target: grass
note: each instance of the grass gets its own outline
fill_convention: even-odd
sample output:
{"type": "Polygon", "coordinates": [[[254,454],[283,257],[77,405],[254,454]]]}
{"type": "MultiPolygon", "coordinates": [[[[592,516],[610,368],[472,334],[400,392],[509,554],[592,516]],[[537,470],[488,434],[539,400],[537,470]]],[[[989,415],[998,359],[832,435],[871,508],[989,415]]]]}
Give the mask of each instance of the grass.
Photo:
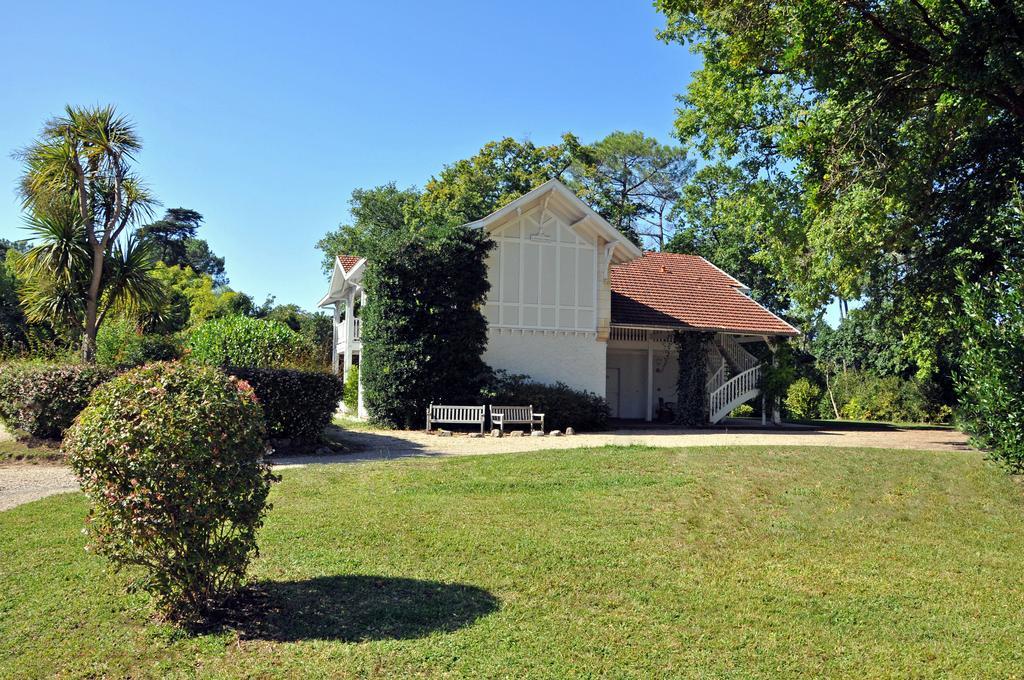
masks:
{"type": "Polygon", "coordinates": [[[31,463],[48,463],[59,462],[63,460],[63,455],[57,447],[41,443],[27,443],[12,439],[0,439],[0,463],[14,462],[31,463]]]}
{"type": "Polygon", "coordinates": [[[284,469],[252,571],[267,612],[261,620],[211,634],[188,636],[153,623],[145,595],[123,593],[123,578],[106,572],[103,560],[83,551],[82,522],[87,505],[80,495],[59,496],[0,513],[0,640],[0,676],[330,677],[411,676],[530,677],[601,676],[628,677],[1019,677],[1024,666],[1024,588],[1024,503],[1021,488],[974,452],[928,452],[822,448],[649,449],[631,447],[284,469]]]}
{"type": "Polygon", "coordinates": [[[336,414],[333,419],[333,423],[337,426],[345,430],[362,431],[384,431],[384,428],[369,422],[368,420],[363,420],[350,416],[340,414],[336,414]]]}

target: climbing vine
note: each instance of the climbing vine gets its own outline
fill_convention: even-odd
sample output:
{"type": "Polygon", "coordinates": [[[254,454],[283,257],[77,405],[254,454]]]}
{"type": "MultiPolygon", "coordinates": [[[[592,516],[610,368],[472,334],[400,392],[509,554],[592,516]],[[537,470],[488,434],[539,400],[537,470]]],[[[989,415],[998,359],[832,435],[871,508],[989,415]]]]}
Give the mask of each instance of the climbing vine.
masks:
{"type": "Polygon", "coordinates": [[[679,372],[677,387],[677,409],[675,417],[676,424],[688,427],[702,427],[708,425],[709,407],[706,385],[708,377],[707,372],[707,360],[708,348],[714,337],[714,333],[698,332],[675,332],[674,341],[678,352],[679,372]]]}

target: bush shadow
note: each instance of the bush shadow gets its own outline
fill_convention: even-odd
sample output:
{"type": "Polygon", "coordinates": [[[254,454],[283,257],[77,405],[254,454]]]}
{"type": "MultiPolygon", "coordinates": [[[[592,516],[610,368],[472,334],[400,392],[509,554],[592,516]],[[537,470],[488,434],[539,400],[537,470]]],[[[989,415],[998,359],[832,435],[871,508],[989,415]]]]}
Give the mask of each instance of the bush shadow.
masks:
{"type": "Polygon", "coordinates": [[[234,628],[242,639],[281,642],[320,640],[351,642],[375,640],[420,638],[435,632],[451,632],[467,626],[499,609],[499,600],[486,590],[471,585],[371,575],[339,575],[296,581],[264,581],[250,586],[241,597],[231,621],[225,621],[226,627],[234,628]]]}

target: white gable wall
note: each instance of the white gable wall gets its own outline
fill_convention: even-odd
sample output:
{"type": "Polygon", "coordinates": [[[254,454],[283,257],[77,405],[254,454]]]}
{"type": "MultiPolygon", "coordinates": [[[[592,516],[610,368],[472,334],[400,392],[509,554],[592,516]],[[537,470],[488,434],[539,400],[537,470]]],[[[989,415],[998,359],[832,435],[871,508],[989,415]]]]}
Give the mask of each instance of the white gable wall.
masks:
{"type": "Polygon", "coordinates": [[[490,232],[496,245],[488,257],[488,274],[491,287],[484,310],[489,326],[489,342],[483,359],[494,368],[525,375],[544,383],[562,382],[604,396],[606,343],[597,339],[600,286],[599,269],[602,263],[597,245],[571,227],[568,218],[545,206],[538,206],[515,217],[490,232]]]}

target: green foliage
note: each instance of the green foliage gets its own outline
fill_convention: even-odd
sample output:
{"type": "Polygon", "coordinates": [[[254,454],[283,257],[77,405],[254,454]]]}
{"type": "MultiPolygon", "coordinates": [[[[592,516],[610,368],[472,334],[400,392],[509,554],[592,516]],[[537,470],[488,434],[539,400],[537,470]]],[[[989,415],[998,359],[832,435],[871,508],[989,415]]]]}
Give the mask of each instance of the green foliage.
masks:
{"type": "Polygon", "coordinates": [[[496,371],[480,395],[482,403],[505,406],[525,406],[532,405],[535,412],[545,414],[545,428],[563,431],[570,426],[578,432],[593,432],[608,429],[609,408],[605,399],[593,393],[572,388],[563,383],[549,385],[536,382],[524,375],[511,375],[504,371],[496,371]]]}
{"type": "MultiPolygon", "coordinates": [[[[898,351],[878,357],[889,363],[912,359],[920,378],[937,371],[949,375],[953,347],[960,342],[950,321],[958,312],[957,271],[974,283],[1001,272],[1024,270],[1024,237],[1012,213],[1017,184],[1024,178],[1024,99],[1018,87],[1024,67],[1021,32],[1024,9],[1019,3],[936,0],[913,2],[746,1],[657,0],[667,22],[661,38],[688,44],[703,63],[688,85],[675,126],[680,139],[698,149],[710,167],[724,166],[732,189],[713,191],[708,214],[737,225],[749,222],[763,261],[772,263],[775,277],[791,283],[790,293],[807,309],[818,309],[835,296],[843,300],[869,299],[887,307],[877,319],[885,335],[901,338],[898,351]]],[[[689,219],[703,211],[687,209],[689,219]]]]}
{"type": "Polygon", "coordinates": [[[249,561],[257,552],[256,534],[262,524],[271,483],[276,479],[263,460],[265,431],[260,407],[250,386],[211,367],[177,363],[156,363],[121,375],[97,391],[64,441],[67,458],[92,503],[86,527],[93,547],[119,567],[141,568],[140,586],[152,595],[161,611],[171,620],[193,624],[242,584],[249,561]]]}
{"type": "Polygon", "coordinates": [[[660,143],[638,131],[628,132],[616,131],[591,145],[576,148],[571,182],[579,189],[580,197],[636,245],[646,245],[653,249],[662,250],[675,231],[674,204],[679,200],[681,188],[693,170],[693,162],[688,160],[685,149],[660,143]]]}
{"type": "Polygon", "coordinates": [[[674,338],[678,355],[679,371],[677,386],[677,408],[675,416],[676,424],[686,427],[706,427],[709,421],[709,407],[707,391],[708,369],[707,362],[708,348],[714,337],[714,333],[698,332],[676,332],[674,338]]]}
{"type": "Polygon", "coordinates": [[[348,371],[344,381],[343,403],[346,409],[346,413],[350,415],[357,415],[358,408],[359,374],[358,367],[354,367],[348,371]]]}
{"type": "Polygon", "coordinates": [[[445,166],[438,176],[427,182],[422,199],[422,212],[432,221],[449,221],[462,224],[482,218],[551,179],[564,178],[571,165],[579,143],[572,135],[565,135],[561,144],[539,147],[530,142],[506,138],[488,143],[474,156],[445,166]]]}
{"type": "Polygon", "coordinates": [[[141,237],[151,242],[156,251],[156,256],[160,261],[169,266],[187,267],[200,274],[210,276],[216,286],[225,286],[228,282],[225,272],[224,258],[216,256],[210,249],[207,241],[195,237],[203,221],[203,216],[196,211],[183,208],[173,208],[167,210],[162,219],[148,224],[140,228],[139,233],[141,237]]]}
{"type": "Polygon", "coordinates": [[[813,419],[818,416],[822,393],[821,388],[806,378],[799,378],[789,385],[784,401],[785,409],[790,416],[799,419],[813,419]]]}
{"type": "Polygon", "coordinates": [[[766,362],[762,368],[762,372],[760,388],[765,401],[769,405],[774,404],[785,398],[791,385],[798,377],[798,365],[796,352],[791,344],[784,342],[775,347],[770,360],[766,362]]]}
{"type": "Polygon", "coordinates": [[[272,306],[263,318],[283,323],[303,337],[313,351],[311,368],[326,370],[330,369],[332,358],[333,326],[332,318],[321,312],[310,313],[305,311],[293,304],[272,306]]]}
{"type": "Polygon", "coordinates": [[[49,364],[38,361],[12,361],[0,365],[0,418],[7,428],[18,434],[44,439],[59,440],[87,403],[91,394],[96,387],[110,379],[112,372],[105,368],[82,365],[61,365],[49,364]]]}
{"type": "MultiPolygon", "coordinates": [[[[68,329],[80,329],[87,320],[87,311],[94,259],[84,220],[70,207],[49,205],[45,212],[37,211],[25,221],[34,239],[34,245],[24,253],[14,257],[12,261],[20,282],[19,298],[28,320],[35,323],[47,323],[68,329]]],[[[165,300],[163,287],[153,273],[156,265],[153,250],[147,242],[130,234],[124,239],[114,242],[105,254],[99,288],[99,301],[96,306],[96,329],[109,316],[120,314],[138,314],[148,309],[161,307],[165,300]]]]}
{"type": "Polygon", "coordinates": [[[789,284],[780,276],[781,268],[762,245],[772,232],[784,226],[788,218],[787,195],[776,190],[773,184],[762,179],[748,180],[739,169],[722,164],[713,164],[702,168],[682,187],[679,199],[675,206],[675,218],[683,224],[663,249],[668,252],[700,255],[749,287],[753,298],[776,314],[785,314],[790,308],[789,284]]]}
{"type": "Polygon", "coordinates": [[[241,368],[231,367],[226,371],[251,385],[262,408],[268,437],[272,439],[289,439],[294,444],[316,443],[322,439],[324,429],[330,422],[342,397],[343,387],[338,377],[330,373],[268,368],[241,368]]]}
{"type": "Polygon", "coordinates": [[[959,417],[980,446],[986,448],[994,459],[1016,474],[1024,473],[1024,274],[1017,272],[976,284],[964,284],[961,291],[965,302],[963,313],[957,323],[964,338],[964,352],[957,386],[961,396],[959,417]]]}
{"type": "MultiPolygon", "coordinates": [[[[898,376],[880,376],[864,371],[846,371],[838,374],[830,381],[832,393],[843,419],[900,422],[939,422],[948,418],[949,409],[934,404],[928,399],[928,385],[916,379],[905,379],[898,376]]],[[[824,418],[834,418],[834,411],[828,393],[822,395],[819,407],[819,415],[824,418]]]]}
{"type": "Polygon", "coordinates": [[[190,332],[186,342],[189,358],[212,366],[270,367],[303,367],[310,362],[311,348],[302,336],[279,322],[240,316],[229,316],[205,322],[190,332]]]}
{"type": "Polygon", "coordinates": [[[315,246],[323,252],[322,267],[325,274],[330,275],[333,269],[336,257],[340,255],[368,256],[376,244],[406,230],[411,215],[416,214],[419,209],[420,192],[413,188],[401,190],[393,183],[366,190],[358,188],[352,192],[350,201],[351,223],[339,225],[338,229],[325,235],[315,246]]]}
{"type": "Polygon", "coordinates": [[[431,230],[413,234],[400,234],[377,245],[369,261],[363,281],[368,301],[362,312],[362,352],[361,362],[364,402],[372,420],[381,424],[408,427],[421,427],[428,403],[471,403],[478,395],[487,370],[481,356],[486,345],[486,322],[480,310],[489,287],[486,275],[485,255],[494,244],[479,231],[432,225],[431,230]]]}
{"type": "Polygon", "coordinates": [[[180,358],[182,352],[181,341],[173,335],[147,334],[140,331],[136,323],[126,318],[122,317],[107,322],[100,329],[97,335],[96,360],[98,364],[118,368],[126,368],[138,366],[153,361],[168,361],[180,358]]]}
{"type": "Polygon", "coordinates": [[[148,243],[133,237],[130,227],[151,213],[155,200],[131,169],[131,163],[142,146],[133,124],[110,106],[86,108],[67,106],[63,115],[47,121],[39,138],[18,154],[24,165],[19,189],[25,206],[30,212],[29,225],[40,242],[19,259],[19,274],[27,280],[22,292],[23,305],[30,320],[42,319],[81,330],[82,356],[87,363],[94,359],[96,333],[110,309],[129,311],[157,305],[162,292],[150,275],[154,261],[148,243]]]}
{"type": "Polygon", "coordinates": [[[140,315],[140,322],[148,331],[167,334],[197,326],[208,320],[238,315],[252,316],[258,311],[250,296],[216,284],[211,275],[198,273],[190,267],[169,266],[158,262],[152,274],[161,284],[165,291],[165,299],[162,304],[140,315]]]}

